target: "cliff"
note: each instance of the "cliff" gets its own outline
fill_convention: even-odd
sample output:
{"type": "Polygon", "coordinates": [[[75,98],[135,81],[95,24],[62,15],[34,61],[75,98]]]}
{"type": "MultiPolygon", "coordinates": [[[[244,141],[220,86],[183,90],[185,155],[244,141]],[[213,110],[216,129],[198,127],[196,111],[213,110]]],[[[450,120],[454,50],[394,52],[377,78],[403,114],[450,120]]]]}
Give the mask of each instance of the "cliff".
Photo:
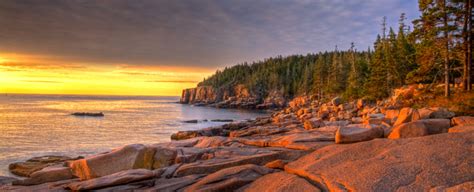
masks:
{"type": "Polygon", "coordinates": [[[280,108],[286,106],[286,99],[277,91],[272,91],[266,98],[262,98],[251,92],[248,88],[241,84],[239,84],[234,86],[222,88],[215,88],[211,86],[199,86],[195,88],[184,89],[182,92],[182,95],[180,99],[180,103],[187,104],[191,104],[201,106],[207,105],[209,106],[221,108],[236,108],[259,109],[280,108]]]}

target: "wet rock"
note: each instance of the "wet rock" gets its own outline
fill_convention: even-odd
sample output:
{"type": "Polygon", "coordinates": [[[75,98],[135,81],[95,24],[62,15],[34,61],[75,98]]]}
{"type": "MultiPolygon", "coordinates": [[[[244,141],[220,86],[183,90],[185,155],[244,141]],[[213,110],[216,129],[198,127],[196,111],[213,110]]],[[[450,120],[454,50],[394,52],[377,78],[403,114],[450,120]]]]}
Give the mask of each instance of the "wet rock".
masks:
{"type": "Polygon", "coordinates": [[[436,186],[453,186],[474,180],[472,172],[474,168],[474,155],[472,155],[472,142],[474,138],[474,131],[462,134],[443,134],[399,140],[380,139],[346,145],[333,145],[325,147],[286,165],[284,171],[307,178],[320,185],[321,189],[325,191],[427,191],[436,186]]]}
{"type": "Polygon", "coordinates": [[[83,112],[74,112],[76,113],[71,113],[71,115],[75,116],[79,116],[94,117],[102,117],[105,115],[101,112],[97,113],[83,112]]]}
{"type": "Polygon", "coordinates": [[[46,167],[54,165],[64,163],[62,162],[78,159],[83,157],[81,157],[73,158],[65,156],[42,156],[40,157],[36,157],[26,160],[28,161],[22,162],[16,162],[9,165],[9,168],[10,172],[16,175],[25,177],[29,177],[33,172],[38,171],[46,167]]]}
{"type": "Polygon", "coordinates": [[[198,120],[184,120],[183,123],[198,123],[198,120]]]}
{"type": "Polygon", "coordinates": [[[282,172],[276,172],[278,173],[273,173],[265,175],[259,178],[250,184],[244,187],[241,191],[248,192],[287,192],[292,191],[299,192],[297,191],[317,192],[321,191],[317,187],[313,185],[304,179],[295,175],[282,172]]]}
{"type": "Polygon", "coordinates": [[[232,122],[235,120],[229,119],[215,119],[211,120],[211,122],[232,122]]]}
{"type": "Polygon", "coordinates": [[[378,126],[374,125],[360,124],[352,124],[347,126],[339,128],[336,133],[335,138],[335,142],[339,144],[342,143],[351,143],[365,141],[371,140],[377,138],[383,137],[384,132],[382,128],[378,126]]]}
{"type": "Polygon", "coordinates": [[[251,164],[247,164],[249,165],[244,165],[223,169],[207,176],[190,186],[183,191],[187,192],[191,192],[207,191],[205,192],[231,191],[235,190],[253,181],[262,176],[273,172],[273,170],[268,168],[251,164]]]}
{"type": "Polygon", "coordinates": [[[139,144],[134,144],[130,145],[127,145],[121,148],[115,149],[110,152],[89,157],[80,160],[72,161],[69,165],[73,171],[73,174],[83,180],[91,179],[108,175],[122,171],[132,169],[137,169],[142,168],[151,169],[153,165],[153,162],[155,150],[154,148],[139,144]]]}
{"type": "Polygon", "coordinates": [[[456,117],[452,118],[451,122],[453,126],[460,125],[469,125],[474,124],[474,117],[470,116],[458,116],[460,117],[456,117]]]}
{"type": "Polygon", "coordinates": [[[143,180],[155,177],[159,177],[156,171],[153,171],[145,169],[135,169],[131,170],[128,170],[117,172],[113,174],[85,181],[71,183],[66,187],[74,191],[78,191],[89,190],[106,187],[125,184],[132,182],[143,180]]]}
{"type": "Polygon", "coordinates": [[[76,177],[72,174],[72,170],[68,167],[56,166],[50,166],[52,167],[47,167],[40,170],[32,173],[29,178],[22,180],[18,180],[13,182],[12,184],[15,185],[36,185],[49,182],[53,182],[58,181],[72,179],[76,177]]]}

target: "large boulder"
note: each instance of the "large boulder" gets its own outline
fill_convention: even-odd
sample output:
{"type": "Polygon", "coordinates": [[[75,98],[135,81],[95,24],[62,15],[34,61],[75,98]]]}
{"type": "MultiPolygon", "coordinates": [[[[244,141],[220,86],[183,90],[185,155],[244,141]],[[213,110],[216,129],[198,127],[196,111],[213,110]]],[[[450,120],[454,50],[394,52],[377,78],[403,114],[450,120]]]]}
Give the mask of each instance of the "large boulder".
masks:
{"type": "Polygon", "coordinates": [[[250,184],[242,188],[242,191],[247,192],[284,192],[293,191],[297,192],[301,191],[301,192],[305,191],[310,192],[320,192],[319,188],[313,185],[304,179],[292,174],[290,174],[283,172],[278,172],[276,173],[268,174],[259,178],[250,184]]]}
{"type": "Polygon", "coordinates": [[[238,189],[243,186],[253,181],[262,176],[273,172],[273,170],[265,167],[251,164],[246,164],[248,165],[243,165],[234,167],[226,168],[211,174],[203,178],[199,181],[192,185],[188,187],[183,191],[188,192],[197,192],[202,191],[211,192],[228,191],[232,191],[238,189]]]}
{"type": "Polygon", "coordinates": [[[474,117],[470,116],[458,116],[460,117],[456,117],[452,118],[452,124],[453,126],[460,125],[470,125],[470,124],[474,125],[474,117]]]}
{"type": "MultiPolygon", "coordinates": [[[[177,150],[173,148],[160,147],[156,147],[154,151],[152,168],[155,169],[156,169],[169,166],[175,163],[175,162],[177,155],[177,150]]],[[[148,157],[147,157],[143,160],[148,160],[148,157]]],[[[144,166],[144,168],[148,168],[147,166],[144,166]]]]}
{"type": "Polygon", "coordinates": [[[397,126],[402,124],[405,123],[418,120],[420,119],[420,116],[417,110],[415,109],[406,107],[406,108],[401,109],[396,121],[394,124],[394,126],[397,126]]]}
{"type": "Polygon", "coordinates": [[[342,143],[352,143],[356,142],[372,140],[373,139],[383,137],[384,131],[381,127],[375,125],[359,124],[352,124],[347,126],[339,128],[336,132],[335,138],[335,142],[339,144],[342,143]]]}
{"type": "Polygon", "coordinates": [[[472,174],[474,158],[472,143],[474,139],[474,132],[463,133],[441,134],[424,137],[396,140],[380,139],[346,145],[335,145],[327,146],[286,165],[285,171],[308,179],[318,184],[325,191],[428,191],[432,188],[439,186],[453,186],[474,180],[474,174],[472,174]]]}
{"type": "Polygon", "coordinates": [[[155,148],[146,146],[141,144],[131,144],[111,151],[106,153],[97,155],[74,161],[69,163],[69,165],[72,169],[74,174],[82,180],[85,180],[100,177],[111,174],[126,170],[133,169],[137,169],[141,168],[150,169],[153,167],[153,161],[155,152],[155,148]]]}
{"type": "Polygon", "coordinates": [[[450,120],[448,119],[422,119],[424,120],[420,120],[412,122],[405,123],[397,126],[393,128],[391,132],[388,136],[388,138],[393,139],[403,138],[416,137],[424,136],[432,134],[447,133],[449,128],[450,128],[450,120]]]}
{"type": "Polygon", "coordinates": [[[405,138],[416,137],[425,136],[429,134],[428,129],[423,122],[419,121],[415,121],[415,122],[404,123],[393,128],[391,132],[388,136],[388,138],[393,139],[405,138]]]}

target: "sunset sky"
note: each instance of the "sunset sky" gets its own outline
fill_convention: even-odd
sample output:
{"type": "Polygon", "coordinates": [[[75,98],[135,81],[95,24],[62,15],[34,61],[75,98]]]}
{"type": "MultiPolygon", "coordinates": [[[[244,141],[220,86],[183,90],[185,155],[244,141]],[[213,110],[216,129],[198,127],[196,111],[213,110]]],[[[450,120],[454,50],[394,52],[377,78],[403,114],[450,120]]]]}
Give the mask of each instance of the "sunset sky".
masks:
{"type": "Polygon", "coordinates": [[[247,61],[253,61],[279,55],[303,54],[334,49],[336,44],[341,49],[347,49],[354,41],[358,49],[366,49],[373,44],[376,36],[380,31],[382,17],[387,16],[389,26],[397,27],[398,18],[402,12],[406,13],[409,21],[418,16],[416,0],[264,0],[179,0],[43,0],[0,0],[0,93],[82,94],[117,95],[179,95],[183,88],[193,87],[205,77],[210,75],[217,69],[247,61]]]}

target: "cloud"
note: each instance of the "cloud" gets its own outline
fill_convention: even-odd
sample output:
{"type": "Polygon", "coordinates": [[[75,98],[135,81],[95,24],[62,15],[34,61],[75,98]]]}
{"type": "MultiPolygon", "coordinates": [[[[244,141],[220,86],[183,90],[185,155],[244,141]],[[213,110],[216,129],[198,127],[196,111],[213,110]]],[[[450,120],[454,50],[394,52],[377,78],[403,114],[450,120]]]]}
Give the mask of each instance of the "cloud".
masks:
{"type": "Polygon", "coordinates": [[[11,70],[12,71],[30,69],[50,70],[65,69],[71,70],[86,69],[87,67],[82,65],[72,64],[56,64],[44,63],[30,62],[14,61],[10,61],[8,62],[4,62],[0,63],[0,67],[11,70]]]}
{"type": "Polygon", "coordinates": [[[15,52],[28,54],[53,55],[63,58],[84,63],[101,63],[111,65],[118,63],[126,63],[134,65],[185,67],[196,66],[204,68],[213,68],[231,65],[239,62],[256,60],[278,55],[299,54],[330,50],[336,45],[347,49],[353,40],[360,49],[365,49],[371,45],[380,29],[380,18],[387,16],[390,26],[396,26],[398,16],[405,11],[410,20],[417,16],[417,2],[412,0],[300,0],[296,1],[284,0],[245,0],[235,1],[201,0],[176,1],[170,0],[139,1],[129,0],[105,0],[101,1],[89,0],[52,0],[48,1],[24,0],[1,0],[0,8],[0,52],[15,52]]]}

